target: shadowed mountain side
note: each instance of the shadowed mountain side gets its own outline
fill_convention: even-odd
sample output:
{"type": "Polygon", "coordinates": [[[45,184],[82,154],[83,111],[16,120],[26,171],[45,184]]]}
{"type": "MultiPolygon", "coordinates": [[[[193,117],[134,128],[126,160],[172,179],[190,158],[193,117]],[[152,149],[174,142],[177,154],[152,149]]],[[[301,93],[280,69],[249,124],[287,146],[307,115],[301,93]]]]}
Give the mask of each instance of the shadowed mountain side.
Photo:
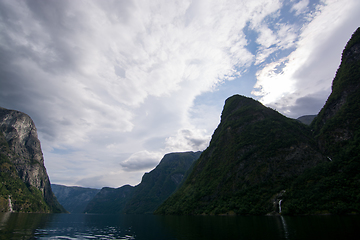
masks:
{"type": "Polygon", "coordinates": [[[145,173],[140,184],[134,187],[127,185],[116,189],[112,188],[103,188],[89,203],[85,210],[88,213],[129,213],[136,214],[151,213],[167,198],[172,194],[181,183],[187,171],[191,166],[193,162],[199,158],[201,152],[185,152],[183,153],[172,153],[166,154],[157,166],[157,167],[148,173],[145,173]]]}
{"type": "Polygon", "coordinates": [[[52,190],[57,198],[59,202],[68,212],[73,213],[83,213],[85,209],[85,208],[90,201],[99,191],[100,193],[100,189],[86,188],[73,186],[71,187],[55,184],[51,184],[52,190]]]}
{"type": "Polygon", "coordinates": [[[134,191],[134,187],[129,185],[125,185],[119,188],[112,188],[106,187],[102,188],[98,194],[96,194],[94,198],[89,202],[84,211],[86,213],[110,214],[124,213],[122,212],[127,202],[131,198],[134,191]]]}
{"type": "Polygon", "coordinates": [[[172,153],[166,154],[156,168],[149,173],[145,173],[140,184],[135,187],[133,197],[128,201],[124,210],[124,213],[133,213],[137,214],[142,213],[153,213],[158,206],[174,192],[181,183],[187,171],[191,166],[195,160],[199,158],[201,152],[186,152],[182,153],[172,153]]]}
{"type": "Polygon", "coordinates": [[[337,214],[360,213],[360,127],[360,28],[358,28],[351,38],[343,51],[341,63],[339,68],[333,81],[332,92],[324,106],[311,124],[317,141],[321,150],[328,160],[327,164],[322,164],[303,175],[294,183],[291,190],[284,197],[283,205],[284,213],[290,214],[311,213],[330,213],[337,214]]]}
{"type": "Polygon", "coordinates": [[[319,163],[326,161],[318,150],[309,128],[296,120],[287,118],[275,111],[250,98],[236,95],[226,100],[219,125],[213,135],[209,146],[203,153],[196,163],[192,172],[182,187],[160,206],[156,213],[165,214],[223,214],[227,213],[246,214],[263,214],[275,210],[272,201],[273,196],[287,188],[290,179],[301,174],[307,169],[315,166],[319,163]]]}

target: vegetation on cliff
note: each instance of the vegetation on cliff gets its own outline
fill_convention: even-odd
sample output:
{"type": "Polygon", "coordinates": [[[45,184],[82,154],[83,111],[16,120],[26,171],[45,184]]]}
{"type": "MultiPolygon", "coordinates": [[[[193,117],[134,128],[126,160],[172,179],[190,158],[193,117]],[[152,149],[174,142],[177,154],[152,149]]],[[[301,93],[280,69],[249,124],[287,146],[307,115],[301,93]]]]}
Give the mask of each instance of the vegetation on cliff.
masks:
{"type": "Polygon", "coordinates": [[[284,196],[284,213],[290,214],[309,213],[332,213],[336,214],[351,213],[360,213],[360,207],[360,122],[360,27],[355,32],[343,51],[341,64],[333,81],[332,92],[324,106],[311,124],[315,137],[323,154],[327,157],[328,161],[326,164],[322,164],[309,171],[295,181],[289,193],[284,196]]]}
{"type": "Polygon", "coordinates": [[[0,147],[1,151],[0,156],[0,212],[7,212],[11,211],[18,212],[50,212],[50,208],[45,202],[42,196],[41,191],[36,188],[31,186],[27,186],[20,178],[13,163],[8,159],[8,154],[13,154],[9,148],[5,138],[0,131],[0,147]]]}
{"type": "Polygon", "coordinates": [[[165,214],[223,214],[227,213],[238,214],[263,214],[273,211],[273,199],[275,195],[288,188],[291,181],[308,169],[326,161],[319,151],[309,128],[298,121],[288,118],[252,99],[236,95],[227,99],[223,110],[220,123],[213,135],[209,146],[195,164],[192,172],[186,180],[183,186],[160,206],[156,213],[165,214]]]}

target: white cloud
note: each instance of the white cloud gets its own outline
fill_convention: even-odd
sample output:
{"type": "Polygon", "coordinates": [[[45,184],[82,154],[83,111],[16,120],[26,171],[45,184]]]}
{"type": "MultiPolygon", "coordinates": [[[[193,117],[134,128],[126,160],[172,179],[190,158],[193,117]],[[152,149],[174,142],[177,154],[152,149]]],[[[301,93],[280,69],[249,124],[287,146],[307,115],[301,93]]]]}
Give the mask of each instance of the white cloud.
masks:
{"type": "Polygon", "coordinates": [[[291,48],[295,46],[295,42],[297,37],[296,32],[296,27],[290,25],[282,24],[278,24],[274,30],[272,30],[264,24],[260,28],[256,29],[259,33],[259,36],[256,41],[260,46],[258,52],[257,50],[255,65],[258,65],[262,63],[272,54],[277,51],[291,48]]]}
{"type": "Polygon", "coordinates": [[[305,12],[307,7],[309,4],[309,0],[300,0],[300,1],[292,6],[291,11],[295,11],[296,16],[297,15],[301,15],[300,14],[305,12]]]}
{"type": "MultiPolygon", "coordinates": [[[[360,20],[356,11],[360,8],[360,3],[356,1],[347,1],[345,5],[343,1],[324,1],[324,5],[321,6],[315,14],[311,13],[312,21],[303,27],[299,40],[296,45],[296,50],[286,57],[275,62],[271,62],[257,72],[257,82],[253,94],[261,97],[261,101],[265,104],[281,109],[284,114],[293,117],[297,117],[303,114],[309,114],[305,112],[296,112],[297,106],[296,100],[311,95],[318,93],[322,95],[324,92],[329,93],[332,80],[339,65],[342,51],[345,45],[352,33],[358,27],[356,19],[360,20]],[[331,22],[331,28],[328,27],[331,22]]],[[[317,114],[313,112],[311,114],[317,114]]]]}
{"type": "Polygon", "coordinates": [[[130,171],[139,171],[148,170],[153,168],[157,165],[164,154],[162,153],[154,152],[150,152],[145,150],[134,153],[129,158],[124,161],[120,163],[123,169],[130,171]]]}
{"type": "Polygon", "coordinates": [[[167,138],[166,139],[166,152],[175,152],[192,150],[195,151],[203,150],[208,146],[210,139],[211,136],[203,129],[204,130],[198,129],[179,129],[176,134],[167,138]]]}
{"type": "MultiPolygon", "coordinates": [[[[167,151],[203,150],[207,145],[211,135],[219,120],[220,112],[216,112],[212,102],[193,102],[202,94],[212,92],[229,81],[248,81],[241,78],[243,73],[255,64],[259,69],[257,86],[262,90],[256,92],[268,105],[278,101],[284,111],[290,111],[297,98],[303,98],[302,104],[311,98],[306,96],[329,86],[329,81],[320,82],[328,76],[318,76],[319,87],[305,93],[304,79],[312,79],[317,70],[309,64],[322,58],[310,58],[315,52],[317,57],[324,53],[320,45],[343,25],[349,12],[353,15],[359,7],[355,1],[339,2],[328,2],[313,16],[314,22],[303,28],[299,43],[298,32],[301,26],[280,21],[284,1],[276,0],[242,1],[144,1],[50,1],[42,2],[1,0],[0,5],[0,59],[3,63],[0,67],[1,80],[0,100],[4,107],[20,110],[28,114],[33,118],[38,129],[50,178],[56,183],[117,186],[127,183],[134,184],[140,180],[142,174],[139,170],[155,166],[167,151]],[[259,45],[256,52],[251,53],[247,48],[249,40],[243,31],[246,26],[259,34],[259,39],[250,39],[259,45]],[[280,51],[298,47],[290,56],[274,56],[280,51]],[[283,104],[285,97],[289,103],[289,108],[283,104]],[[297,93],[296,97],[289,98],[289,93],[297,93]],[[300,67],[307,68],[308,72],[300,71],[300,67]]],[[[295,12],[306,10],[304,1],[294,7],[295,12]]],[[[346,29],[346,36],[354,24],[346,29]]]]}

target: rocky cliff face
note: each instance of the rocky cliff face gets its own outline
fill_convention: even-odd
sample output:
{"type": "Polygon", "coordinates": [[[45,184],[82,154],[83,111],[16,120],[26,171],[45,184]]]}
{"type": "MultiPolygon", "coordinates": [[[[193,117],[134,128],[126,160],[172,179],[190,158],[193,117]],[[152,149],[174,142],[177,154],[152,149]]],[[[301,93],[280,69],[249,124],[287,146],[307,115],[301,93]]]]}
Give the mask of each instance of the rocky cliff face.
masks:
{"type": "Polygon", "coordinates": [[[44,160],[41,148],[40,141],[38,140],[37,131],[34,123],[30,117],[22,112],[0,108],[0,130],[4,138],[5,138],[8,150],[2,152],[16,168],[17,175],[25,184],[28,188],[32,187],[39,190],[46,203],[50,208],[50,211],[62,211],[61,207],[58,203],[52,192],[49,179],[44,164],[44,160]]]}

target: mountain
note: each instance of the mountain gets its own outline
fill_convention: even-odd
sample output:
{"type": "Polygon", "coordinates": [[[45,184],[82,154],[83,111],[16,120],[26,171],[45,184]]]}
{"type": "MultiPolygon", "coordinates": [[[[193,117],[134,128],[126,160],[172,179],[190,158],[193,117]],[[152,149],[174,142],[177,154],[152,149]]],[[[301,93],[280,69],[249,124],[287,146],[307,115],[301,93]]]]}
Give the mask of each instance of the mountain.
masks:
{"type": "Polygon", "coordinates": [[[182,153],[172,153],[166,154],[155,169],[148,173],[145,173],[140,184],[136,186],[132,198],[127,203],[123,212],[129,214],[153,213],[158,206],[174,192],[181,183],[187,171],[191,166],[195,160],[199,158],[201,152],[186,152],[182,153]]]}
{"type": "Polygon", "coordinates": [[[209,146],[200,157],[184,184],[155,211],[156,214],[263,214],[280,212],[284,214],[317,214],[332,213],[339,214],[360,212],[360,143],[360,82],[360,31],[358,28],[343,51],[341,64],[333,81],[332,92],[325,105],[309,126],[288,118],[252,99],[237,95],[231,97],[226,100],[219,125],[213,135],[209,146]]]}
{"type": "Polygon", "coordinates": [[[298,118],[296,119],[304,124],[309,125],[310,125],[313,120],[316,116],[317,115],[304,115],[306,116],[302,116],[298,118]]]}
{"type": "Polygon", "coordinates": [[[203,152],[183,186],[160,206],[156,213],[165,214],[263,214],[275,210],[273,204],[273,196],[280,193],[288,187],[288,183],[295,177],[301,174],[307,169],[311,168],[326,160],[319,151],[316,143],[313,139],[310,128],[296,120],[287,118],[274,110],[264,106],[259,102],[243,96],[237,95],[227,98],[221,117],[221,121],[213,135],[209,147],[203,152]]]}
{"type": "Polygon", "coordinates": [[[46,169],[44,165],[44,161],[40,143],[37,136],[37,131],[34,123],[30,117],[22,112],[0,108],[0,181],[0,211],[31,212],[65,212],[65,210],[58,202],[52,191],[46,169]]]}
{"type": "Polygon", "coordinates": [[[52,190],[60,204],[69,212],[72,213],[83,213],[87,205],[100,190],[100,189],[87,188],[72,186],[70,186],[72,187],[55,184],[51,184],[52,190]]]}
{"type": "Polygon", "coordinates": [[[119,213],[136,214],[151,213],[167,198],[172,194],[181,183],[187,171],[191,166],[193,162],[199,158],[201,152],[186,152],[182,153],[170,153],[165,155],[156,168],[149,172],[144,174],[141,183],[134,187],[127,185],[115,189],[113,188],[104,188],[90,201],[85,210],[88,213],[119,213]]]}
{"type": "Polygon", "coordinates": [[[125,185],[118,188],[112,188],[106,187],[102,188],[98,194],[89,202],[84,211],[86,213],[109,214],[118,214],[123,213],[124,208],[127,202],[132,196],[135,187],[129,185],[125,185]]]}
{"type": "Polygon", "coordinates": [[[318,166],[305,174],[296,180],[288,194],[286,194],[283,203],[284,212],[289,214],[310,213],[332,213],[336,214],[355,213],[360,213],[360,190],[359,186],[360,180],[360,92],[360,28],[358,28],[350,39],[342,53],[341,63],[332,84],[332,92],[328,98],[324,106],[311,124],[315,137],[323,154],[328,157],[328,162],[318,166]]]}

